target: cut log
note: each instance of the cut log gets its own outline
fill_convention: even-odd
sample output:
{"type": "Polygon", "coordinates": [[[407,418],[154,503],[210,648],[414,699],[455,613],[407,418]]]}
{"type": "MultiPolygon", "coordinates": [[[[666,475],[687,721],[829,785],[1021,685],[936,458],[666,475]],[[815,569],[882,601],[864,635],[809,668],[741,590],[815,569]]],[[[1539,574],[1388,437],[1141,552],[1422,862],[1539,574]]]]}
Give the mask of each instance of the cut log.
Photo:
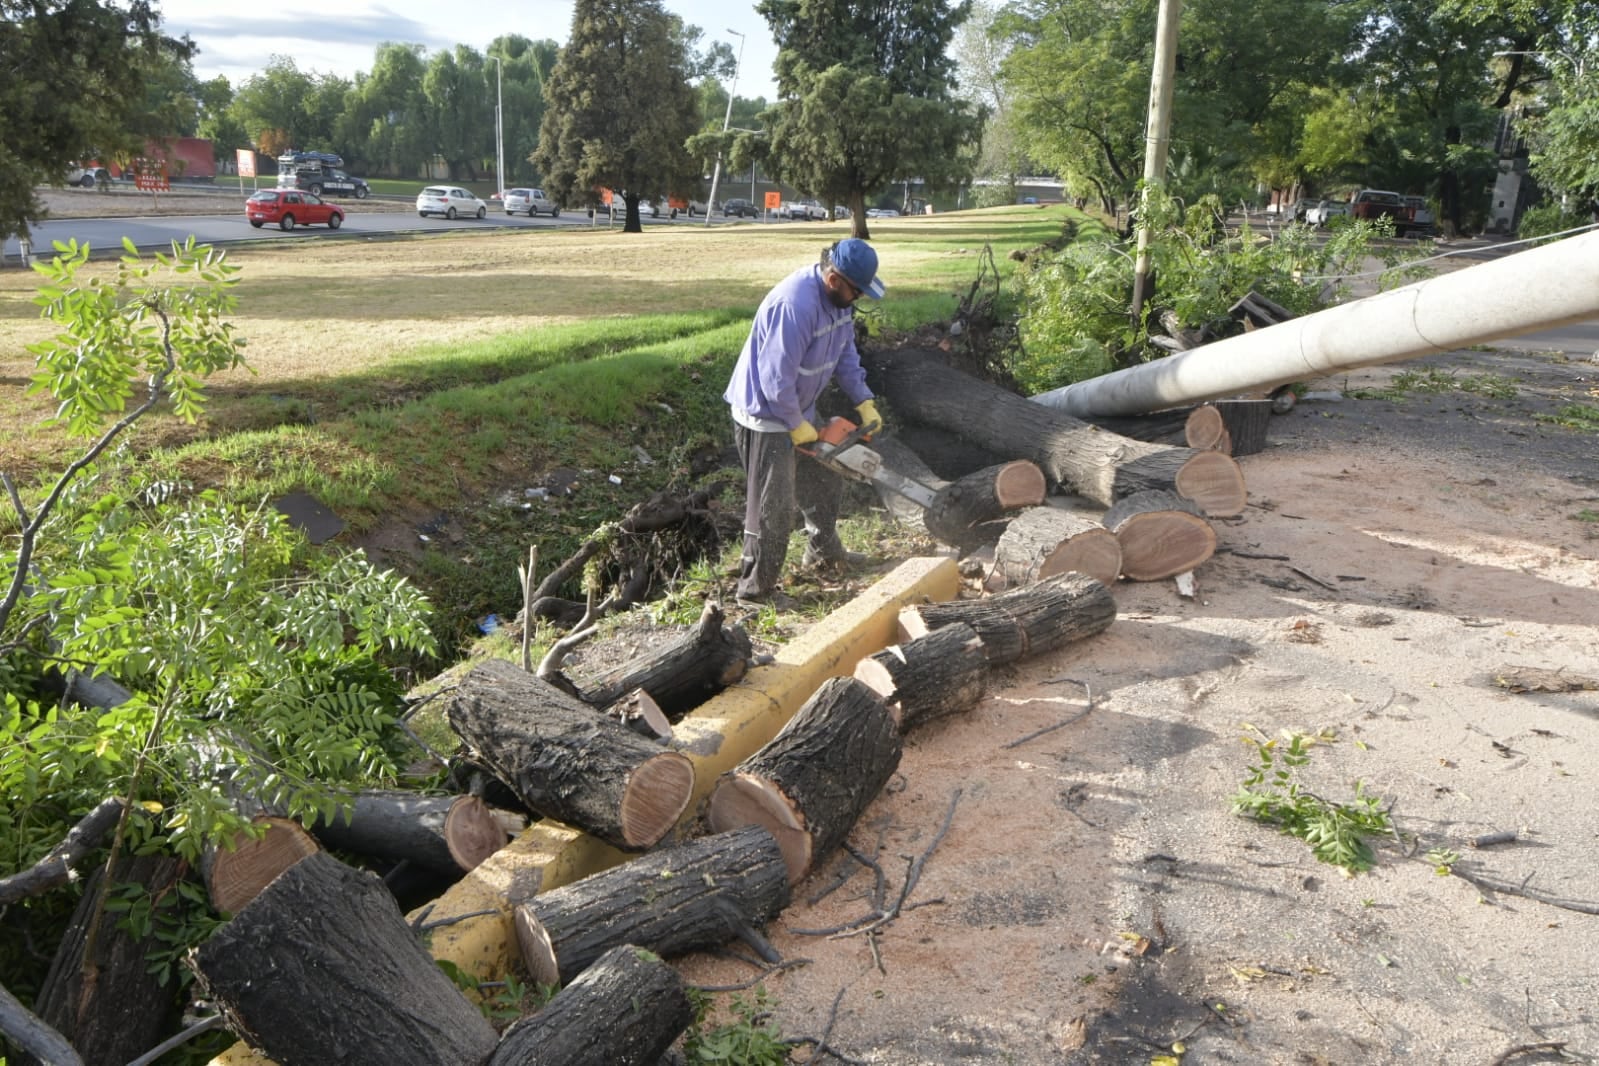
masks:
{"type": "Polygon", "coordinates": [[[284,871],[320,849],[314,837],[293,820],[269,815],[260,815],[251,820],[255,826],[265,828],[258,836],[243,830],[233,836],[231,846],[209,848],[202,859],[202,871],[212,905],[225,914],[239,912],[284,871]]]}
{"type": "Polygon", "coordinates": [[[1234,457],[1260,453],[1265,448],[1267,431],[1272,414],[1273,402],[1269,399],[1249,399],[1245,400],[1217,400],[1213,405],[1225,427],[1223,438],[1231,442],[1230,453],[1234,457]]]}
{"type": "Polygon", "coordinates": [[[1184,440],[1188,447],[1198,450],[1212,450],[1228,452],[1228,433],[1226,425],[1217,407],[1208,403],[1192,408],[1184,422],[1184,440]]]}
{"type": "MultiPolygon", "coordinates": [[[[931,470],[918,454],[898,436],[874,438],[871,445],[881,458],[884,467],[901,476],[918,482],[936,491],[950,484],[931,470]]],[[[914,529],[926,531],[926,510],[911,500],[880,485],[873,484],[879,499],[896,522],[914,529]]]]}
{"type": "Polygon", "coordinates": [[[990,669],[980,638],[972,628],[961,623],[943,627],[926,635],[886,649],[858,662],[853,676],[879,694],[887,706],[902,734],[917,726],[944,716],[967,711],[983,699],[990,669]]]}
{"type": "Polygon", "coordinates": [[[941,487],[927,510],[925,526],[935,538],[958,549],[964,554],[983,544],[995,542],[1006,528],[1006,515],[1021,508],[1038,506],[1048,492],[1044,475],[1037,465],[1024,459],[980,470],[941,487]]]}
{"type": "MultiPolygon", "coordinates": [[[[101,909],[99,896],[108,886],[104,865],[93,870],[33,1006],[39,1018],[69,1041],[85,1066],[124,1066],[161,1041],[177,1018],[177,1003],[163,976],[150,972],[150,955],[161,946],[152,922],[140,937],[119,926],[120,911],[101,909]],[[84,953],[92,938],[93,963],[86,971],[84,953]],[[91,933],[89,924],[98,916],[99,928],[91,933]]],[[[184,879],[188,866],[170,855],[122,856],[108,885],[118,896],[126,885],[139,885],[153,899],[165,899],[184,879]]],[[[40,1066],[51,1061],[20,1052],[10,1060],[13,1066],[40,1066]]]]}
{"type": "Polygon", "coordinates": [[[617,721],[639,735],[656,740],[670,740],[673,735],[672,722],[644,689],[637,689],[603,708],[605,715],[617,721]]]}
{"type": "Polygon", "coordinates": [[[879,695],[854,678],[832,678],[825,682],[772,741],[719,780],[709,803],[709,824],[719,833],[753,823],[767,827],[782,848],[790,882],[796,883],[845,839],[859,817],[898,766],[902,752],[898,727],[879,695]]]}
{"type": "Polygon", "coordinates": [[[767,829],[753,824],[648,853],[618,866],[539,895],[515,908],[514,919],[522,957],[535,983],[564,986],[610,949],[628,943],[668,957],[720,945],[777,916],[790,900],[790,884],[781,849],[767,829]]]}
{"type": "Polygon", "coordinates": [[[994,597],[917,605],[902,609],[898,618],[902,640],[914,640],[940,628],[958,623],[969,625],[980,636],[989,665],[1000,665],[1047,651],[1101,632],[1116,619],[1116,602],[1104,584],[1079,572],[1068,572],[994,597]]]}
{"type": "Polygon", "coordinates": [[[1107,508],[1122,496],[1153,488],[1173,489],[1197,502],[1207,515],[1223,516],[1241,514],[1247,500],[1242,472],[1229,456],[1140,442],[1108,432],[949,367],[933,353],[902,349],[873,354],[866,365],[873,390],[891,402],[896,413],[913,422],[954,428],[961,437],[991,451],[1036,461],[1048,477],[1107,508]]]}
{"type": "Polygon", "coordinates": [[[195,951],[195,969],[209,997],[217,1002],[235,1033],[281,1066],[395,1066],[482,1063],[496,1046],[496,1032],[425,950],[376,875],[349,867],[323,851],[305,858],[285,872],[195,951]]]}
{"type": "Polygon", "coordinates": [[[693,1020],[695,1012],[682,980],[675,970],[644,949],[628,945],[612,948],[535,1014],[511,1025],[486,1066],[655,1066],[693,1020]]]}
{"type": "Polygon", "coordinates": [[[1085,574],[1106,585],[1113,584],[1122,570],[1122,549],[1115,536],[1101,524],[1069,511],[1051,507],[1032,507],[1013,517],[998,540],[995,551],[995,567],[1003,577],[1007,588],[1023,586],[1057,574],[1073,571],[1085,574]]]}
{"type": "Polygon", "coordinates": [[[682,753],[666,750],[550,684],[503,660],[487,660],[468,671],[449,698],[446,712],[451,726],[482,762],[515,790],[529,809],[587,832],[622,850],[642,850],[656,844],[671,828],[690,802],[694,780],[693,762],[682,753]]]}
{"type": "Polygon", "coordinates": [[[662,649],[637,657],[578,683],[583,701],[600,706],[608,706],[639,688],[644,690],[673,724],[699,705],[743,677],[754,654],[749,637],[740,626],[724,627],[724,613],[717,603],[707,602],[694,628],[662,649]]]}
{"type": "Polygon", "coordinates": [[[458,874],[473,869],[505,844],[509,837],[483,800],[473,796],[427,796],[405,791],[369,791],[355,795],[352,806],[330,820],[320,819],[310,828],[324,846],[396,862],[406,861],[447,873],[458,874]]]}
{"type": "Polygon", "coordinates": [[[1214,555],[1217,539],[1214,529],[1199,512],[1197,505],[1171,492],[1147,491],[1121,499],[1107,511],[1103,519],[1104,526],[1113,532],[1121,547],[1122,574],[1130,580],[1146,581],[1166,578],[1195,569],[1214,555]]]}

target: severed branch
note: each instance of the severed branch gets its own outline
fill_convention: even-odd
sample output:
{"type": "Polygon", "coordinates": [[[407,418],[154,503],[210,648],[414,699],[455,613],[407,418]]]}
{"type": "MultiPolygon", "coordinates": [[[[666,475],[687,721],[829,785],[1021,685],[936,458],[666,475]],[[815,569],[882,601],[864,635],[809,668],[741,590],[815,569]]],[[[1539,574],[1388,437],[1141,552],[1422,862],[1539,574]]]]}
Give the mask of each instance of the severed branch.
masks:
{"type": "Polygon", "coordinates": [[[556,641],[542,660],[535,675],[546,681],[552,681],[559,672],[560,667],[569,652],[579,644],[595,634],[597,621],[618,602],[618,595],[614,592],[602,603],[595,605],[596,592],[591,588],[588,592],[586,608],[582,618],[567,635],[556,641]]]}
{"type": "Polygon", "coordinates": [[[114,797],[104,800],[77,823],[56,848],[30,868],[0,879],[0,906],[34,897],[69,881],[74,877],[73,866],[98,846],[119,820],[124,804],[122,797],[114,797]]]}
{"type": "Polygon", "coordinates": [[[225,1017],[219,1013],[207,1017],[195,1022],[149,1051],[128,1063],[127,1066],[150,1066],[171,1050],[207,1032],[225,1026],[225,1017]]]}
{"type": "Polygon", "coordinates": [[[690,986],[697,991],[705,993],[716,993],[742,991],[760,983],[773,974],[791,968],[812,963],[812,959],[800,957],[786,960],[765,966],[761,970],[757,975],[746,981],[727,985],[698,985],[690,986]]]}
{"type": "Polygon", "coordinates": [[[1599,902],[1564,898],[1528,888],[1526,882],[1519,885],[1469,873],[1460,869],[1459,864],[1455,864],[1450,867],[1451,874],[1464,880],[1483,891],[1513,895],[1558,908],[1591,915],[1599,915],[1599,902]]]}
{"type": "Polygon", "coordinates": [[[0,985],[0,1032],[20,1050],[33,1055],[52,1066],[84,1066],[83,1061],[71,1044],[58,1032],[28,1010],[4,987],[0,985]]]}

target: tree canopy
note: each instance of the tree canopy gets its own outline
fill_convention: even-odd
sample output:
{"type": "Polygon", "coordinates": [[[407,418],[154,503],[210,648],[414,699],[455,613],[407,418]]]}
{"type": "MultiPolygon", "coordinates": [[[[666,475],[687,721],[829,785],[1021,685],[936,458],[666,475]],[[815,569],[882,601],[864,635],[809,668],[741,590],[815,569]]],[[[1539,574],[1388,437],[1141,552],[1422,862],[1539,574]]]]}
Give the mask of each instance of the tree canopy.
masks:
{"type": "Polygon", "coordinates": [[[570,206],[596,203],[600,186],[626,196],[625,232],[641,232],[638,202],[687,189],[700,179],[700,166],[684,145],[701,124],[699,97],[689,82],[691,57],[682,21],[666,12],[658,0],[576,0],[569,39],[547,82],[547,106],[533,159],[552,198],[570,206]]]}
{"type": "Polygon", "coordinates": [[[888,183],[919,176],[929,187],[958,180],[966,174],[970,156],[963,149],[975,142],[981,129],[982,113],[969,100],[959,97],[950,45],[956,29],[970,14],[970,0],[951,6],[943,0],[892,0],[886,3],[863,0],[761,0],[756,9],[765,17],[779,46],[776,68],[779,102],[762,114],[769,136],[764,152],[773,175],[820,199],[850,206],[855,236],[868,236],[864,198],[888,183]]]}
{"type": "Polygon", "coordinates": [[[193,51],[192,43],[163,35],[157,10],[144,0],[122,6],[101,0],[0,0],[0,92],[0,238],[28,232],[28,222],[44,213],[33,191],[37,185],[60,181],[68,168],[85,159],[140,151],[147,136],[171,135],[181,118],[165,111],[181,102],[178,94],[149,92],[179,64],[185,69],[193,51]]]}

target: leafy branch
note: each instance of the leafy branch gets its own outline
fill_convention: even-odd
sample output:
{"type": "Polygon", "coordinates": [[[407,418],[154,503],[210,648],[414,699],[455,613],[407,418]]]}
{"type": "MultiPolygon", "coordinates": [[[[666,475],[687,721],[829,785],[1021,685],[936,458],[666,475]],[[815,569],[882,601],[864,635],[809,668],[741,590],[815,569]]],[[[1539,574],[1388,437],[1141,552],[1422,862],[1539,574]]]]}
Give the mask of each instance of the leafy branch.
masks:
{"type": "Polygon", "coordinates": [[[1319,861],[1342,867],[1353,874],[1374,866],[1374,855],[1364,836],[1391,832],[1392,823],[1380,797],[1364,793],[1363,783],[1357,782],[1355,799],[1349,803],[1332,802],[1306,789],[1295,776],[1311,760],[1303,734],[1293,734],[1284,748],[1276,738],[1264,742],[1243,738],[1255,748],[1259,760],[1251,766],[1238,792],[1232,798],[1233,811],[1279,828],[1282,832],[1305,841],[1319,861]]]}

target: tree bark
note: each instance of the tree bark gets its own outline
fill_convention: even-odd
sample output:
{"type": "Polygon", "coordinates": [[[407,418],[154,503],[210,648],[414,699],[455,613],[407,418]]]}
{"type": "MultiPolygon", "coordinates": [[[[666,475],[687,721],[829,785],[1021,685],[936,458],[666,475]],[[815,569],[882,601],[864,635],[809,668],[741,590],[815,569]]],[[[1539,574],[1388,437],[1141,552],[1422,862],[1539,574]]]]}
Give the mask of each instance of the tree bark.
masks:
{"type": "Polygon", "coordinates": [[[331,821],[319,819],[311,830],[324,846],[396,862],[407,861],[455,876],[472,869],[506,843],[509,837],[483,800],[470,796],[427,796],[405,791],[368,791],[356,796],[349,811],[337,813],[331,821]]]}
{"type": "Polygon", "coordinates": [[[989,665],[1000,665],[1047,651],[1101,632],[1115,620],[1116,602],[1105,585],[1083,574],[1070,571],[994,597],[917,605],[902,609],[899,616],[902,639],[911,641],[945,626],[964,622],[981,637],[989,665]]]}
{"type": "Polygon", "coordinates": [[[746,929],[766,924],[789,903],[790,887],[781,849],[766,828],[752,824],[645,854],[622,865],[538,895],[515,909],[514,919],[523,960],[535,983],[565,986],[609,950],[628,943],[668,957],[720,945],[746,929]]]}
{"type": "MultiPolygon", "coordinates": [[[[1008,456],[995,453],[957,435],[946,427],[909,422],[895,427],[893,439],[912,451],[926,464],[933,476],[946,481],[951,481],[1005,461],[1008,456]]],[[[881,452],[879,440],[872,445],[881,452]]]]}
{"type": "Polygon", "coordinates": [[[648,951],[627,944],[611,949],[535,1014],[511,1025],[486,1066],[654,1066],[693,1020],[694,1010],[679,974],[648,951]]]}
{"type": "Polygon", "coordinates": [[[1122,571],[1122,550],[1115,536],[1102,525],[1067,510],[1051,507],[1032,507],[1013,517],[999,538],[995,550],[995,566],[1009,588],[1031,584],[1041,579],[1070,571],[1083,573],[1106,585],[1113,584],[1122,571]]]}
{"type": "Polygon", "coordinates": [[[847,836],[856,820],[898,767],[902,748],[895,720],[876,693],[854,678],[832,678],[825,682],[772,741],[719,780],[709,802],[709,823],[716,832],[751,824],[764,825],[780,843],[791,883],[796,883],[847,836]]]}
{"type": "Polygon", "coordinates": [[[1223,437],[1230,442],[1230,454],[1235,457],[1259,453],[1265,448],[1267,432],[1272,412],[1272,401],[1267,399],[1215,400],[1214,407],[1224,426],[1223,437]]]}
{"type": "Polygon", "coordinates": [[[307,856],[320,850],[314,838],[297,823],[289,819],[262,814],[251,820],[254,824],[265,827],[264,835],[254,837],[242,830],[234,836],[231,846],[208,848],[202,860],[202,872],[213,907],[224,913],[237,913],[283,872],[307,856]]]}
{"type": "Polygon", "coordinates": [[[743,677],[753,656],[750,638],[740,626],[724,627],[724,615],[718,603],[707,602],[695,627],[668,646],[633,659],[579,683],[583,702],[605,707],[636,689],[643,689],[673,724],[693,709],[743,677]]]}
{"type": "MultiPolygon", "coordinates": [[[[143,886],[152,898],[160,899],[174,892],[189,868],[173,855],[123,856],[108,883],[103,865],[92,873],[34,1004],[38,1017],[69,1041],[86,1066],[123,1066],[162,1040],[179,1013],[175,987],[164,986],[158,976],[149,972],[149,954],[158,945],[153,927],[141,937],[118,928],[119,913],[99,907],[100,893],[130,884],[143,886]],[[86,972],[84,955],[92,942],[94,955],[86,972]],[[91,933],[89,925],[98,916],[99,928],[91,933]]],[[[37,1066],[50,1061],[21,1053],[13,1059],[14,1066],[37,1066]]]]}
{"type": "Polygon", "coordinates": [[[1121,547],[1123,575],[1130,580],[1157,580],[1194,570],[1214,554],[1217,539],[1214,529],[1199,512],[1197,505],[1171,492],[1147,491],[1119,500],[1104,516],[1103,525],[1113,532],[1121,547]]]}
{"type": "Polygon", "coordinates": [[[1229,456],[1145,443],[1112,434],[949,367],[933,354],[904,349],[873,354],[866,366],[873,389],[889,401],[897,413],[910,420],[953,429],[960,436],[990,450],[1036,461],[1048,477],[1107,508],[1120,497],[1151,488],[1172,489],[1196,501],[1208,515],[1228,516],[1242,513],[1246,500],[1245,481],[1236,463],[1229,456]]]}
{"type": "Polygon", "coordinates": [[[933,536],[965,553],[998,539],[1006,528],[1005,516],[1021,508],[1038,506],[1045,498],[1047,486],[1043,473],[1035,463],[1019,460],[976,471],[940,488],[938,494],[926,510],[925,526],[933,536]]]}
{"type": "Polygon", "coordinates": [[[81,818],[51,852],[28,869],[0,878],[0,907],[36,896],[68,882],[73,877],[73,867],[91,852],[97,849],[119,820],[123,805],[122,798],[113,797],[102,801],[93,809],[81,818]]]}
{"type": "Polygon", "coordinates": [[[981,639],[969,625],[950,624],[911,641],[890,647],[858,662],[853,675],[883,698],[901,734],[932,720],[969,710],[983,698],[990,670],[981,639]]]}
{"type": "Polygon", "coordinates": [[[497,1044],[495,1031],[421,945],[380,880],[373,874],[348,867],[326,853],[316,853],[287,870],[194,952],[195,968],[209,996],[218,1002],[234,1032],[281,1066],[435,1066],[446,1063],[475,1066],[485,1060],[497,1044]]]}
{"type": "Polygon", "coordinates": [[[694,780],[693,763],[682,753],[667,750],[505,660],[486,660],[466,674],[448,701],[446,713],[453,729],[489,768],[516,791],[528,808],[589,833],[622,850],[642,850],[655,844],[671,829],[690,801],[694,780]]]}
{"type": "MultiPolygon", "coordinates": [[[[931,470],[918,454],[897,435],[873,439],[872,446],[879,455],[885,467],[903,476],[919,482],[936,491],[950,484],[931,470]]],[[[914,502],[879,485],[874,486],[880,501],[897,523],[927,532],[926,510],[914,502]]]]}
{"type": "Polygon", "coordinates": [[[84,1066],[82,1059],[64,1037],[32,1013],[4,987],[0,985],[0,1036],[4,1036],[18,1052],[35,1055],[50,1066],[84,1066]]]}

